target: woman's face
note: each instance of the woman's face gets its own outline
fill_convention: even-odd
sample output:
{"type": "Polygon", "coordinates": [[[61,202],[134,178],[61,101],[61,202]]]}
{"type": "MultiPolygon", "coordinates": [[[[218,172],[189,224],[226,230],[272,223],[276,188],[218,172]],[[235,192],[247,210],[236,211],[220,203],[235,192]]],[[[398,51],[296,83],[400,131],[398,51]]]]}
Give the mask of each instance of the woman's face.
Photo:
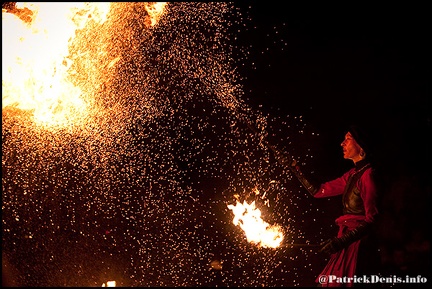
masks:
{"type": "Polygon", "coordinates": [[[351,134],[350,132],[347,132],[344,139],[341,144],[343,151],[343,155],[345,159],[350,159],[354,161],[355,162],[359,161],[363,158],[360,155],[361,150],[362,150],[351,134]]]}

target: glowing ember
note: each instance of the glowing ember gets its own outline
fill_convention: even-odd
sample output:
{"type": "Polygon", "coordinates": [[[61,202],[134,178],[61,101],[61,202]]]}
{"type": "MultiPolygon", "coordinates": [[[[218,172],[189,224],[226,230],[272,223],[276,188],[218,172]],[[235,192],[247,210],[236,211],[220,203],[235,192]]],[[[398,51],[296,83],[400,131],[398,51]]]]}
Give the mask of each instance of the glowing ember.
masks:
{"type": "Polygon", "coordinates": [[[102,285],[102,287],[116,287],[116,281],[107,281],[106,285],[104,282],[102,285]]]}
{"type": "Polygon", "coordinates": [[[233,223],[240,226],[245,233],[248,241],[252,242],[264,247],[269,247],[274,248],[278,247],[283,239],[283,234],[279,225],[271,225],[262,220],[261,215],[261,211],[255,207],[255,200],[249,205],[245,200],[242,204],[237,201],[237,205],[228,205],[228,208],[232,210],[235,216],[233,220],[233,223]]]}

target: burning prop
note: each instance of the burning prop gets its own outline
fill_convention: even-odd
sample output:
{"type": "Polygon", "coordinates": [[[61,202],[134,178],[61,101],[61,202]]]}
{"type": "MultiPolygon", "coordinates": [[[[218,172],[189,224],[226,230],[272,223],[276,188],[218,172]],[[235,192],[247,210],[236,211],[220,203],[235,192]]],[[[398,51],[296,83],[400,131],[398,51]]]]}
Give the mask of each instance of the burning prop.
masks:
{"type": "Polygon", "coordinates": [[[228,208],[233,211],[234,215],[233,223],[241,227],[245,233],[248,241],[256,244],[260,246],[265,247],[275,248],[280,246],[283,239],[284,238],[281,227],[277,225],[271,225],[264,221],[261,217],[261,212],[255,205],[255,201],[249,204],[245,201],[241,203],[237,201],[236,205],[228,205],[228,208]]]}

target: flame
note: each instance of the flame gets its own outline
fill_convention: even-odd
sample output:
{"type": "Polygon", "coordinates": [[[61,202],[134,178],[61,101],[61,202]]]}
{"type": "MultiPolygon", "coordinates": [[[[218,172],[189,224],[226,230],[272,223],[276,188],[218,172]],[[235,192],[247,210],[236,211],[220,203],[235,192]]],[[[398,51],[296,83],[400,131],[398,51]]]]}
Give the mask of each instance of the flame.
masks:
{"type": "Polygon", "coordinates": [[[274,248],[278,247],[281,243],[283,239],[283,234],[280,226],[276,225],[271,225],[261,219],[261,212],[255,205],[255,201],[249,204],[245,200],[243,204],[237,201],[236,205],[228,205],[228,208],[232,210],[234,214],[234,218],[233,221],[234,225],[238,225],[242,228],[246,235],[247,240],[250,242],[255,243],[261,246],[274,248]]]}
{"type": "MultiPolygon", "coordinates": [[[[101,25],[107,21],[111,6],[109,2],[98,3],[94,2],[17,2],[13,9],[2,9],[2,46],[3,50],[2,77],[2,109],[9,107],[31,112],[34,122],[47,127],[67,127],[80,125],[89,119],[92,108],[91,91],[87,91],[82,84],[78,86],[74,80],[79,73],[73,69],[73,65],[80,55],[85,55],[88,49],[86,41],[76,40],[78,30],[101,25]]],[[[156,24],[164,13],[166,2],[153,2],[144,4],[148,14],[148,21],[152,26],[156,24]]],[[[119,61],[121,57],[114,57],[108,60],[107,68],[111,68],[119,61]]],[[[95,79],[100,71],[89,72],[95,79]]],[[[106,51],[100,51],[101,58],[106,59],[106,51]]],[[[86,86],[93,88],[99,85],[90,83],[86,86]]]]}
{"type": "Polygon", "coordinates": [[[165,11],[165,7],[167,3],[168,2],[148,2],[150,3],[145,3],[145,6],[146,10],[150,17],[150,25],[153,26],[157,23],[164,13],[165,11]]]}
{"type": "Polygon", "coordinates": [[[2,70],[2,108],[15,107],[19,109],[32,111],[34,122],[51,126],[65,126],[83,119],[88,112],[88,104],[84,101],[82,90],[70,82],[68,70],[72,63],[68,47],[75,37],[76,31],[86,26],[87,22],[91,20],[100,23],[104,22],[109,11],[110,3],[72,3],[68,2],[30,3],[16,3],[16,8],[10,13],[3,9],[2,14],[3,61],[2,70]]]}

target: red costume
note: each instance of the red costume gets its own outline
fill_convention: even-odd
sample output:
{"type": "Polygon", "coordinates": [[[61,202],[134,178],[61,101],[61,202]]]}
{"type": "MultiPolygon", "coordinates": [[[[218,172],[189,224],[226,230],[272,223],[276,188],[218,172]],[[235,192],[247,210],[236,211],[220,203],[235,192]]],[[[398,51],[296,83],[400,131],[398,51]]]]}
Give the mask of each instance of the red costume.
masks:
{"type": "Polygon", "coordinates": [[[351,126],[342,143],[344,158],[354,160],[355,166],[340,177],[317,186],[311,184],[296,164],[297,162],[289,158],[280,157],[281,161],[289,167],[291,171],[314,198],[323,198],[342,195],[343,215],[334,220],[339,227],[337,236],[324,242],[320,251],[331,254],[328,263],[315,281],[323,287],[350,287],[357,284],[363,286],[367,286],[367,280],[362,280],[358,278],[368,278],[379,273],[380,263],[379,247],[373,229],[378,214],[377,203],[377,191],[373,175],[373,170],[365,153],[371,149],[368,134],[357,126],[351,126]]]}
{"type": "MultiPolygon", "coordinates": [[[[344,277],[348,280],[358,274],[362,268],[357,269],[359,255],[358,254],[362,238],[366,237],[377,216],[378,212],[376,201],[377,200],[376,189],[372,174],[372,169],[369,163],[365,160],[357,163],[355,168],[353,168],[337,179],[324,183],[314,192],[313,197],[320,198],[343,195],[343,215],[336,219],[336,223],[339,227],[337,238],[343,238],[348,233],[356,229],[361,233],[356,232],[349,242],[340,250],[332,254],[328,263],[315,282],[320,282],[319,277],[325,275],[327,279],[329,276],[344,277]]],[[[354,284],[348,281],[340,282],[334,282],[321,285],[324,286],[351,286],[354,284]]],[[[376,250],[371,248],[370,250],[376,250]]]]}

